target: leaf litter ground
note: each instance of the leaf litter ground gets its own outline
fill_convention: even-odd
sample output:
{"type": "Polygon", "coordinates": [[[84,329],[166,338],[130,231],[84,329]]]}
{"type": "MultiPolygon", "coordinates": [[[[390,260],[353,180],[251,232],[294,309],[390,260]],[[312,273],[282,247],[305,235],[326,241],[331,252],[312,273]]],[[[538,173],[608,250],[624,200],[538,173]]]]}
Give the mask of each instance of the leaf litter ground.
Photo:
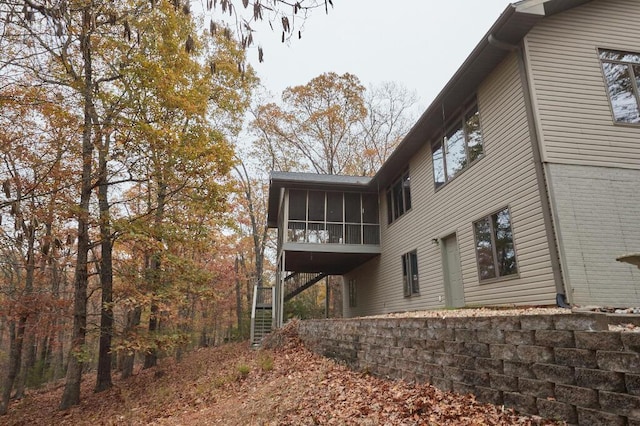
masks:
{"type": "Polygon", "coordinates": [[[131,379],[115,381],[113,389],[97,394],[91,393],[95,377],[88,373],[83,383],[83,399],[81,405],[65,411],[56,410],[62,391],[62,382],[29,394],[25,398],[11,404],[9,415],[0,418],[0,424],[19,425],[147,425],[340,425],[549,425],[557,423],[533,417],[519,416],[504,407],[478,403],[473,396],[443,392],[429,385],[387,380],[352,371],[340,364],[310,352],[297,338],[297,324],[293,322],[280,330],[271,342],[272,349],[251,350],[246,343],[236,343],[214,348],[201,349],[187,355],[178,363],[166,358],[156,368],[140,371],[131,379]]]}

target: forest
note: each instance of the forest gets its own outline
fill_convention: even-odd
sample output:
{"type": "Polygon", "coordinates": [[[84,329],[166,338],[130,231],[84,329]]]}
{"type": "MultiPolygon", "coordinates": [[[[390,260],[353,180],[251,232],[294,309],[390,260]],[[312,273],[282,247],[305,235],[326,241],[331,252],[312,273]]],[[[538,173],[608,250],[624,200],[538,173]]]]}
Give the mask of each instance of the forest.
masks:
{"type": "MultiPolygon", "coordinates": [[[[10,401],[22,398],[28,390],[61,380],[65,383],[58,407],[65,410],[80,403],[83,373],[95,375],[94,393],[112,389],[114,376],[129,378],[137,365],[147,370],[168,356],[179,360],[194,349],[247,339],[253,285],[272,286],[274,235],[266,226],[266,200],[269,171],[306,171],[331,174],[373,175],[409,128],[415,94],[391,81],[366,89],[355,75],[326,72],[303,85],[287,88],[278,98],[262,90],[257,73],[246,62],[248,52],[264,55],[251,26],[266,20],[282,40],[301,37],[294,16],[329,12],[330,0],[302,3],[208,0],[202,12],[188,1],[36,0],[3,0],[0,4],[0,326],[0,415],[8,412],[10,401]]],[[[323,290],[317,288],[291,302],[288,316],[325,315],[323,297],[332,292],[331,314],[340,315],[340,280],[334,280],[323,290]]]]}

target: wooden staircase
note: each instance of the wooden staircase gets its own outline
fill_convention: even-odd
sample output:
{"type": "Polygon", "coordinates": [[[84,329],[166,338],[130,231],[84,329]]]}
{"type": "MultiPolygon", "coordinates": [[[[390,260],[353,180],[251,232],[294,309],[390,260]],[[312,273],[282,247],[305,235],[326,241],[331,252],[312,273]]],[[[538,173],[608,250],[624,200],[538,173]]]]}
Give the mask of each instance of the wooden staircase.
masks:
{"type": "Polygon", "coordinates": [[[327,273],[302,273],[296,272],[287,276],[284,281],[284,301],[286,302],[303,291],[309,288],[327,276],[327,273]]]}
{"type": "MultiPolygon", "coordinates": [[[[275,294],[275,288],[271,287],[260,287],[256,285],[254,289],[251,319],[251,332],[250,341],[253,348],[258,348],[262,345],[262,340],[272,331],[276,323],[274,303],[278,303],[275,294]]],[[[325,273],[293,273],[284,278],[284,301],[288,301],[303,291],[309,288],[327,276],[325,273]]]]}
{"type": "Polygon", "coordinates": [[[275,322],[274,313],[274,308],[273,304],[274,300],[275,289],[271,287],[260,287],[256,285],[254,289],[251,322],[251,333],[250,340],[252,347],[256,348],[260,346],[264,337],[272,331],[275,322]]]}

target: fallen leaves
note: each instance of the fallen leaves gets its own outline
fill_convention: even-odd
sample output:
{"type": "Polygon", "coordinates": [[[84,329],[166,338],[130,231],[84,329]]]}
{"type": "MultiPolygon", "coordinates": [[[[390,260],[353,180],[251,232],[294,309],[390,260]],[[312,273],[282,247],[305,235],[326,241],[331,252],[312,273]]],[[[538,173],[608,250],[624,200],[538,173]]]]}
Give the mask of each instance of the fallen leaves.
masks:
{"type": "Polygon", "coordinates": [[[518,415],[504,408],[477,402],[473,396],[443,392],[429,385],[386,380],[350,370],[344,366],[308,351],[298,340],[294,323],[280,332],[279,347],[261,351],[251,351],[246,343],[198,350],[184,357],[180,364],[165,358],[157,369],[146,370],[125,381],[117,381],[113,389],[99,394],[92,394],[93,375],[85,377],[82,405],[65,412],[57,411],[57,404],[62,390],[60,386],[32,393],[22,400],[11,405],[9,415],[0,419],[10,425],[70,425],[119,424],[191,425],[210,424],[233,425],[527,425],[556,423],[518,415]],[[238,366],[248,366],[249,372],[245,375],[241,374],[238,366]],[[157,370],[165,372],[157,377],[157,370]],[[265,357],[274,362],[265,363],[265,357]]]}

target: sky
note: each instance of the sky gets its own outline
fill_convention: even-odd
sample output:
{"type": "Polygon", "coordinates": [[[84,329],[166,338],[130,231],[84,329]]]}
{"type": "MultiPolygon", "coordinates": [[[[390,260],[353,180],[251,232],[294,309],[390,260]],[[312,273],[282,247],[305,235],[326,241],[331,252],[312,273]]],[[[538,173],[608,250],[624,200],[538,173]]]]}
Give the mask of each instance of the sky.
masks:
{"type": "Polygon", "coordinates": [[[281,43],[279,25],[273,33],[267,24],[257,27],[256,44],[264,49],[264,63],[257,61],[257,46],[248,51],[248,60],[256,70],[263,84],[277,100],[286,87],[305,84],[313,78],[325,72],[348,73],[356,75],[366,87],[388,81],[394,81],[417,93],[418,97],[417,107],[420,114],[437,95],[510,2],[506,0],[333,0],[334,7],[326,15],[323,9],[315,10],[305,22],[301,40],[296,38],[289,43],[281,43]]]}

